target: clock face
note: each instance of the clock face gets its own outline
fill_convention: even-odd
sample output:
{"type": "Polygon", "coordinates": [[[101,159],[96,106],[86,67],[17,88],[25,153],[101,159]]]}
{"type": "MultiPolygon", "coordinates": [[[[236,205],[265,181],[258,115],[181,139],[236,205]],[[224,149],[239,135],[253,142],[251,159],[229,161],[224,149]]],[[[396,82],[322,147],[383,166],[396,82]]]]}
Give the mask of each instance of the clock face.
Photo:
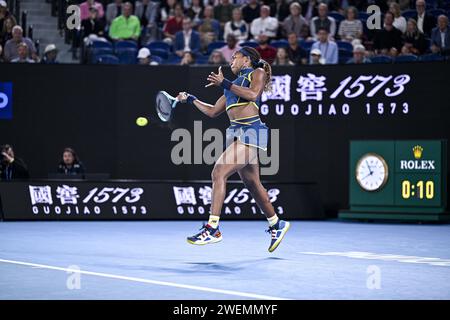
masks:
{"type": "Polygon", "coordinates": [[[386,163],[384,159],[379,155],[373,153],[369,153],[361,157],[356,166],[356,179],[362,188],[367,191],[376,191],[382,188],[387,181],[388,175],[388,168],[386,163]]]}

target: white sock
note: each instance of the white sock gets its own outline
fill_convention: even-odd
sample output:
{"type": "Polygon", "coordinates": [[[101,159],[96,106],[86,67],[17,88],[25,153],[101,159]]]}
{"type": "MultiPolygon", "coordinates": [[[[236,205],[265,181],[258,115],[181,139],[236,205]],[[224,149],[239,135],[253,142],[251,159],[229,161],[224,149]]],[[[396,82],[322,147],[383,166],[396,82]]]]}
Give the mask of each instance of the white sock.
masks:
{"type": "Polygon", "coordinates": [[[220,217],[219,216],[211,215],[209,216],[208,225],[215,229],[217,229],[219,224],[220,217]]]}
{"type": "Polygon", "coordinates": [[[275,214],[273,217],[269,218],[267,218],[268,222],[269,222],[269,226],[271,227],[277,224],[279,220],[278,216],[275,214]]]}

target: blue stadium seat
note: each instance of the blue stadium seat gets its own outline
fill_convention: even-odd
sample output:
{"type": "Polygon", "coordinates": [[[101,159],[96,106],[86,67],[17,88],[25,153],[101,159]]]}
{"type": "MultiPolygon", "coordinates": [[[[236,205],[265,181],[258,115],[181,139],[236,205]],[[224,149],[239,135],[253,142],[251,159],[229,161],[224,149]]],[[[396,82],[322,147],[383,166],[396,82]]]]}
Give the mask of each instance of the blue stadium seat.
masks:
{"type": "Polygon", "coordinates": [[[436,18],[440,15],[446,15],[446,11],[442,9],[431,9],[426,12],[432,15],[436,18]]]}
{"type": "Polygon", "coordinates": [[[286,40],[275,40],[277,41],[273,41],[269,44],[272,46],[276,48],[285,47],[286,49],[289,45],[288,41],[286,40]]]}
{"type": "Polygon", "coordinates": [[[256,41],[246,41],[244,42],[243,42],[239,44],[241,48],[242,47],[246,46],[250,47],[255,48],[259,45],[258,44],[256,41]]]}
{"type": "Polygon", "coordinates": [[[223,41],[214,41],[209,44],[207,48],[207,54],[209,55],[213,50],[223,48],[227,43],[223,41]]]}
{"type": "Polygon", "coordinates": [[[346,41],[336,41],[337,45],[339,49],[344,49],[351,52],[353,51],[353,47],[351,43],[346,41]]]}
{"type": "Polygon", "coordinates": [[[404,10],[401,14],[407,21],[410,18],[414,17],[417,13],[418,12],[414,9],[407,9],[409,10],[404,10]]]}
{"type": "Polygon", "coordinates": [[[164,60],[164,64],[170,64],[174,65],[175,63],[175,65],[180,64],[181,60],[181,58],[174,54],[170,55],[167,59],[164,60]]]}
{"type": "Polygon", "coordinates": [[[196,60],[196,64],[207,64],[209,59],[209,56],[205,55],[198,55],[195,60],[196,60]]]}
{"type": "Polygon", "coordinates": [[[157,62],[158,64],[162,64],[163,63],[163,59],[161,57],[152,55],[151,58],[151,60],[157,62]]]}
{"type": "Polygon", "coordinates": [[[332,17],[336,20],[336,24],[338,24],[345,19],[345,16],[338,12],[334,11],[330,12],[327,14],[332,17]]]}
{"type": "Polygon", "coordinates": [[[417,56],[412,54],[407,54],[409,55],[402,55],[395,58],[394,61],[395,63],[402,62],[411,62],[419,60],[417,56]]]}
{"type": "Polygon", "coordinates": [[[95,40],[94,42],[93,40],[91,47],[94,48],[110,48],[112,50],[113,48],[112,43],[107,41],[95,40]]]}
{"type": "Polygon", "coordinates": [[[362,21],[366,21],[370,15],[367,12],[361,11],[358,14],[358,19],[362,21]]]}
{"type": "Polygon", "coordinates": [[[353,54],[351,50],[344,49],[340,48],[339,51],[339,56],[338,54],[339,59],[339,63],[341,64],[345,64],[351,57],[352,59],[353,54]]]}
{"type": "Polygon", "coordinates": [[[314,41],[312,41],[300,40],[299,43],[302,48],[306,50],[310,50],[314,41]]]}
{"type": "Polygon", "coordinates": [[[92,63],[96,63],[98,57],[102,55],[113,55],[113,52],[112,47],[108,48],[109,47],[97,47],[99,48],[94,47],[90,49],[89,53],[90,61],[88,62],[92,63]]]}
{"type": "Polygon", "coordinates": [[[136,42],[132,41],[124,40],[123,41],[119,41],[115,43],[115,49],[116,51],[125,48],[129,48],[136,49],[136,51],[138,47],[136,42]]]}
{"type": "Polygon", "coordinates": [[[116,51],[117,56],[119,59],[119,63],[122,64],[136,64],[137,62],[137,53],[138,53],[137,49],[131,48],[121,48],[116,51]]]}
{"type": "Polygon", "coordinates": [[[154,49],[161,49],[169,52],[170,50],[171,52],[171,46],[167,43],[163,41],[153,41],[147,45],[147,48],[151,51],[154,49]]]}
{"type": "Polygon", "coordinates": [[[421,56],[419,58],[420,61],[443,61],[444,59],[444,57],[438,54],[429,54],[421,56]]]}
{"type": "Polygon", "coordinates": [[[119,64],[119,59],[115,56],[111,54],[106,54],[98,56],[97,55],[96,63],[99,64],[119,64]]]}
{"type": "Polygon", "coordinates": [[[377,56],[371,57],[370,59],[372,63],[392,63],[393,61],[394,60],[390,57],[385,55],[379,55],[377,56]]]}
{"type": "Polygon", "coordinates": [[[154,56],[158,56],[165,60],[169,58],[169,52],[165,50],[161,49],[151,49],[151,55],[154,56]]]}

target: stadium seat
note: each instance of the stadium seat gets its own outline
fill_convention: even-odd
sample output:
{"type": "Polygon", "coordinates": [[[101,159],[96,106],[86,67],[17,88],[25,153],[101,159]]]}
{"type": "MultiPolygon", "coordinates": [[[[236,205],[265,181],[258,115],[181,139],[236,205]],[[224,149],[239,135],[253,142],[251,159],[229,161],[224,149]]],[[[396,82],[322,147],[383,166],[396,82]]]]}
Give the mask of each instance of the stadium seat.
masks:
{"type": "Polygon", "coordinates": [[[254,41],[246,41],[239,44],[242,47],[246,46],[250,47],[255,48],[258,46],[258,43],[254,41]]]}
{"type": "Polygon", "coordinates": [[[198,55],[195,60],[196,62],[196,64],[202,64],[200,65],[208,64],[209,56],[205,55],[198,55]]]}
{"type": "Polygon", "coordinates": [[[364,20],[365,21],[367,20],[370,15],[370,14],[367,13],[363,11],[360,11],[358,14],[358,19],[362,21],[364,20]]]}
{"type": "Polygon", "coordinates": [[[438,54],[429,54],[421,56],[419,58],[420,61],[443,61],[444,59],[444,57],[438,54]]]}
{"type": "Polygon", "coordinates": [[[310,50],[314,41],[300,40],[299,43],[302,48],[306,50],[310,50]]]}
{"type": "Polygon", "coordinates": [[[167,43],[163,41],[153,41],[147,45],[147,48],[151,51],[154,49],[161,49],[170,52],[171,50],[171,46],[167,43]]]}
{"type": "Polygon", "coordinates": [[[409,55],[402,55],[395,58],[394,61],[395,63],[402,62],[411,62],[419,60],[417,56],[412,54],[407,54],[409,55]]]}
{"type": "Polygon", "coordinates": [[[334,11],[330,12],[327,14],[332,17],[336,20],[336,24],[338,25],[339,23],[345,19],[345,16],[338,12],[334,11]]]}
{"type": "Polygon", "coordinates": [[[286,40],[275,40],[277,41],[273,41],[269,44],[272,46],[276,48],[285,47],[286,49],[289,45],[288,41],[286,40]]]}
{"type": "Polygon", "coordinates": [[[393,61],[394,60],[390,57],[385,55],[379,55],[377,56],[371,57],[370,59],[372,63],[392,63],[393,61]]]}
{"type": "Polygon", "coordinates": [[[163,59],[161,57],[152,55],[151,58],[151,60],[157,62],[158,64],[162,64],[163,63],[163,59]]]}
{"type": "Polygon", "coordinates": [[[418,12],[414,9],[407,9],[409,10],[404,10],[401,14],[407,21],[410,18],[414,17],[417,13],[418,12]]]}
{"type": "Polygon", "coordinates": [[[169,52],[163,49],[151,49],[151,55],[154,56],[158,56],[165,60],[169,58],[169,52]]]}
{"type": "Polygon", "coordinates": [[[123,40],[124,41],[119,41],[115,43],[115,48],[116,52],[121,49],[126,48],[130,48],[138,50],[137,49],[137,43],[133,41],[123,40]]]}
{"type": "Polygon", "coordinates": [[[98,64],[119,64],[119,59],[115,56],[111,54],[105,54],[97,57],[96,62],[98,64]]]}
{"type": "Polygon", "coordinates": [[[105,47],[94,48],[96,47],[92,48],[90,48],[89,53],[89,58],[90,56],[89,62],[92,63],[96,63],[98,57],[102,55],[113,55],[113,51],[111,46],[111,48],[105,47]]]}
{"type": "Polygon", "coordinates": [[[209,55],[213,50],[223,48],[227,43],[223,41],[214,41],[209,44],[207,48],[207,54],[209,55]]]}
{"type": "Polygon", "coordinates": [[[346,63],[353,55],[352,51],[346,49],[340,48],[339,51],[339,63],[342,64],[346,63]]]}
{"type": "Polygon", "coordinates": [[[445,10],[441,9],[431,9],[426,12],[432,15],[436,18],[440,15],[446,15],[446,14],[445,10]]]}
{"type": "Polygon", "coordinates": [[[137,53],[138,53],[137,49],[131,48],[121,48],[116,51],[117,56],[119,59],[119,63],[122,64],[136,64],[137,62],[137,53]]]}
{"type": "Polygon", "coordinates": [[[113,48],[112,43],[107,41],[95,40],[93,40],[91,46],[93,48],[110,48],[112,50],[113,48]]]}
{"type": "Polygon", "coordinates": [[[351,43],[346,41],[336,41],[337,45],[339,49],[343,49],[351,52],[353,51],[353,47],[351,43]]]}

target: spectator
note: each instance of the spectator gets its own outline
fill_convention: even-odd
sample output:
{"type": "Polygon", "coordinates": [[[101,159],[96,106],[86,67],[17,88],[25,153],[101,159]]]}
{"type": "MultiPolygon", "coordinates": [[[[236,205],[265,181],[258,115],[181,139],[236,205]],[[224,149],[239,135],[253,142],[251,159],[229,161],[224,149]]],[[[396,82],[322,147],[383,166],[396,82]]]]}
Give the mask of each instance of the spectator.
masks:
{"type": "Polygon", "coordinates": [[[436,53],[449,54],[450,48],[450,32],[449,21],[448,17],[444,15],[440,15],[437,20],[438,22],[438,26],[432,30],[431,37],[431,52],[436,53]]]}
{"type": "Polygon", "coordinates": [[[198,25],[198,30],[200,34],[202,50],[206,49],[209,44],[214,41],[218,40],[219,35],[220,31],[220,24],[214,17],[214,10],[212,6],[209,5],[204,8],[204,17],[199,26],[198,25]]]}
{"type": "Polygon", "coordinates": [[[155,61],[152,60],[151,56],[151,52],[148,48],[144,47],[139,50],[137,58],[138,58],[138,64],[141,65],[158,65],[159,63],[155,61]]]}
{"type": "Polygon", "coordinates": [[[142,29],[142,43],[148,43],[158,38],[158,28],[156,19],[159,11],[159,4],[155,2],[148,0],[143,0],[141,1],[136,1],[135,6],[135,15],[139,18],[142,29]]]}
{"type": "Polygon", "coordinates": [[[189,51],[187,51],[183,53],[182,59],[180,63],[180,65],[191,65],[195,64],[195,57],[193,53],[189,51]]]}
{"type": "Polygon", "coordinates": [[[303,49],[298,43],[298,39],[295,33],[291,32],[292,33],[289,33],[287,38],[288,42],[287,52],[289,59],[297,65],[303,64],[307,64],[307,60],[308,58],[306,50],[303,49]]]}
{"type": "Polygon", "coordinates": [[[14,17],[11,15],[4,19],[3,27],[3,31],[0,32],[0,43],[3,47],[5,45],[8,40],[12,39],[12,30],[13,28],[16,24],[14,17]]]}
{"type": "Polygon", "coordinates": [[[275,0],[275,2],[270,5],[270,15],[275,18],[279,21],[284,21],[289,15],[290,11],[290,7],[288,3],[286,3],[286,0],[275,0]]]}
{"type": "Polygon", "coordinates": [[[201,44],[200,39],[200,34],[196,31],[192,30],[192,20],[188,17],[183,18],[183,31],[176,32],[175,38],[174,49],[176,54],[180,57],[182,57],[184,52],[189,51],[196,53],[200,51],[201,44]]]}
{"type": "Polygon", "coordinates": [[[303,26],[308,24],[305,18],[301,15],[302,9],[301,5],[300,4],[296,2],[292,2],[289,7],[290,13],[288,17],[284,19],[283,24],[284,34],[286,35],[292,32],[294,32],[298,38],[299,37],[300,37],[303,26]]]}
{"type": "Polygon", "coordinates": [[[84,175],[85,171],[85,169],[83,165],[79,159],[74,149],[70,148],[64,148],[62,159],[57,168],[57,173],[68,175],[84,175]]]}
{"type": "Polygon", "coordinates": [[[407,30],[403,36],[403,40],[404,44],[401,50],[402,54],[409,54],[420,55],[425,53],[427,49],[427,42],[423,33],[419,31],[416,20],[410,18],[407,23],[407,30]]]}
{"type": "Polygon", "coordinates": [[[245,5],[242,9],[242,13],[244,21],[248,24],[251,24],[255,19],[259,18],[260,14],[260,6],[257,0],[249,0],[247,5],[245,5]]]}
{"type": "Polygon", "coordinates": [[[213,65],[226,65],[227,63],[221,51],[217,49],[215,50],[213,50],[208,60],[208,64],[213,65]]]}
{"type": "Polygon", "coordinates": [[[240,8],[234,8],[233,11],[232,17],[232,21],[228,21],[225,25],[224,30],[224,39],[227,39],[228,35],[233,34],[239,42],[246,41],[248,38],[249,31],[249,27],[247,23],[242,19],[242,12],[240,8]]]}
{"type": "Polygon", "coordinates": [[[132,40],[137,41],[140,35],[141,31],[140,21],[136,16],[132,15],[132,5],[129,1],[123,4],[123,14],[113,20],[109,32],[109,36],[114,40],[132,40]]]}
{"type": "Polygon", "coordinates": [[[317,16],[318,14],[318,12],[317,5],[319,1],[317,0],[302,0],[302,7],[304,12],[305,12],[304,16],[307,21],[310,22],[312,18],[317,16]]]}
{"type": "Polygon", "coordinates": [[[275,17],[270,17],[270,6],[265,5],[260,8],[260,17],[254,20],[251,24],[250,30],[252,35],[254,39],[257,39],[260,35],[264,35],[270,38],[276,37],[278,29],[278,21],[275,17]]]}
{"type": "Polygon", "coordinates": [[[12,28],[12,38],[6,42],[4,49],[4,55],[5,61],[9,62],[10,61],[19,57],[18,44],[25,43],[27,47],[28,57],[36,61],[38,60],[34,44],[31,39],[27,38],[28,37],[23,37],[23,30],[21,26],[17,25],[12,28]]]}
{"type": "Polygon", "coordinates": [[[274,61],[276,57],[276,48],[273,47],[269,45],[269,38],[267,35],[261,34],[258,38],[259,46],[255,48],[260,54],[262,59],[266,60],[271,65],[274,61]]]}
{"type": "Polygon", "coordinates": [[[18,57],[15,58],[10,61],[13,63],[32,63],[36,62],[34,60],[29,58],[28,45],[24,42],[17,44],[18,57]]]}
{"type": "Polygon", "coordinates": [[[426,2],[423,0],[417,0],[416,3],[416,7],[417,15],[413,17],[417,22],[417,24],[419,31],[423,33],[428,37],[430,37],[432,29],[434,28],[436,24],[436,20],[433,15],[427,13],[425,9],[426,9],[426,2]]]}
{"type": "Polygon", "coordinates": [[[94,7],[93,7],[89,9],[89,17],[81,22],[82,36],[83,40],[91,35],[95,35],[98,37],[104,37],[104,27],[105,29],[104,23],[98,16],[98,10],[94,7]]]}
{"type": "Polygon", "coordinates": [[[327,32],[331,38],[335,38],[334,37],[336,33],[336,22],[334,18],[328,16],[328,8],[327,4],[323,3],[321,3],[318,8],[318,16],[313,18],[311,21],[310,25],[311,35],[315,41],[316,39],[317,41],[318,31],[320,28],[324,28],[328,31],[327,32]]]}
{"type": "Polygon", "coordinates": [[[221,28],[224,28],[225,23],[232,20],[232,12],[234,8],[234,7],[230,2],[230,0],[220,0],[220,4],[219,5],[214,7],[214,18],[218,21],[219,21],[221,28]]]}
{"type": "Polygon", "coordinates": [[[106,21],[108,26],[111,24],[114,19],[122,15],[122,0],[114,0],[114,2],[107,5],[106,14],[106,21]]]}
{"type": "Polygon", "coordinates": [[[274,60],[273,65],[294,65],[294,63],[290,60],[288,55],[287,50],[285,47],[279,47],[277,50],[275,62],[274,60]]]}
{"type": "Polygon", "coordinates": [[[341,40],[351,42],[355,39],[361,39],[363,32],[363,27],[362,23],[358,18],[358,10],[354,7],[350,6],[345,10],[346,19],[340,22],[338,34],[341,40]]]}
{"type": "Polygon", "coordinates": [[[401,15],[400,5],[398,3],[394,2],[393,1],[390,5],[390,7],[389,11],[394,15],[394,19],[393,26],[399,30],[403,33],[407,32],[406,31],[407,24],[406,19],[402,16],[401,15]]]}
{"type": "Polygon", "coordinates": [[[82,21],[90,18],[90,10],[91,8],[95,8],[97,10],[98,14],[98,18],[100,19],[104,17],[104,9],[102,4],[93,0],[87,0],[79,5],[80,11],[80,18],[82,21]]]}
{"type": "Polygon", "coordinates": [[[384,25],[383,29],[376,32],[374,38],[374,42],[373,46],[376,54],[381,54],[395,56],[397,55],[402,46],[402,33],[397,29],[393,26],[394,18],[393,14],[389,11],[385,13],[384,21],[384,25]]]}
{"type": "Polygon", "coordinates": [[[228,34],[227,38],[226,39],[227,45],[219,49],[225,60],[229,63],[231,62],[231,58],[234,52],[241,49],[241,47],[237,44],[237,40],[235,36],[232,34],[228,34]]]}
{"type": "MultiPolygon", "coordinates": [[[[324,27],[321,28],[320,27],[317,34],[318,40],[312,45],[311,49],[319,49],[321,53],[321,59],[323,59],[323,64],[338,64],[338,49],[337,44],[329,39],[329,35],[327,29],[324,27]]],[[[310,57],[310,62],[311,64],[312,57],[310,57]]]]}
{"type": "Polygon", "coordinates": [[[316,48],[317,49],[312,49],[310,55],[310,60],[309,64],[312,65],[321,65],[325,63],[324,60],[321,55],[321,51],[320,50],[316,48]]]}
{"type": "Polygon", "coordinates": [[[371,63],[370,58],[369,60],[366,56],[367,53],[366,50],[364,46],[360,44],[356,44],[353,50],[353,57],[348,60],[347,63],[348,64],[360,64],[371,63]]]}
{"type": "Polygon", "coordinates": [[[57,59],[58,51],[55,45],[56,44],[50,44],[48,45],[47,45],[44,51],[44,55],[41,61],[41,63],[46,64],[56,64],[58,63],[57,59]]]}
{"type": "Polygon", "coordinates": [[[172,44],[175,39],[175,34],[180,31],[183,30],[183,21],[184,17],[182,5],[177,3],[175,6],[174,11],[174,16],[172,16],[168,18],[163,31],[165,39],[163,40],[171,44],[172,44]]]}
{"type": "MultiPolygon", "coordinates": [[[[160,12],[160,16],[161,22],[167,22],[170,18],[175,16],[176,14],[176,7],[178,3],[176,0],[166,0],[165,4],[162,6],[160,12]]],[[[183,9],[181,6],[182,11],[183,13],[183,9]]]]}
{"type": "Polygon", "coordinates": [[[186,15],[191,18],[195,27],[200,24],[201,20],[203,16],[204,6],[202,0],[193,0],[191,5],[186,12],[186,15]]]}
{"type": "Polygon", "coordinates": [[[4,180],[27,179],[29,178],[29,173],[26,165],[23,160],[15,156],[14,150],[11,145],[6,144],[0,147],[0,180],[4,180]]]}

